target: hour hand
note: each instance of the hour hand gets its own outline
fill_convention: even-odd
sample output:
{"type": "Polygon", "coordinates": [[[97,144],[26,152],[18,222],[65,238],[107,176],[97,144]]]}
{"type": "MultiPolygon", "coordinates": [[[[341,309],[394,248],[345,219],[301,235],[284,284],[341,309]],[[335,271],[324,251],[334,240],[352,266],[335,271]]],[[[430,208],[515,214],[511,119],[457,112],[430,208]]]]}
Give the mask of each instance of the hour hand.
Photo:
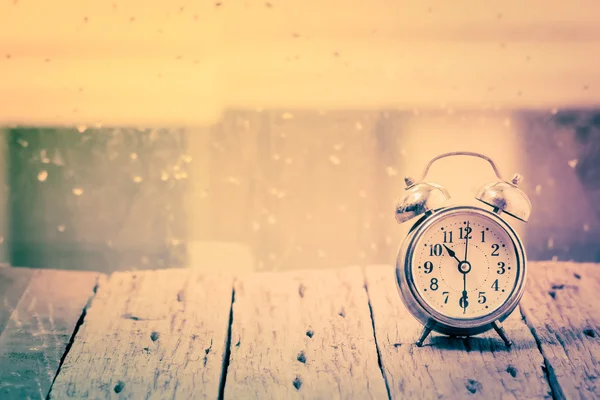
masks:
{"type": "Polygon", "coordinates": [[[451,249],[444,244],[443,245],[446,249],[449,255],[454,258],[460,263],[461,261],[456,257],[456,253],[451,249]]]}

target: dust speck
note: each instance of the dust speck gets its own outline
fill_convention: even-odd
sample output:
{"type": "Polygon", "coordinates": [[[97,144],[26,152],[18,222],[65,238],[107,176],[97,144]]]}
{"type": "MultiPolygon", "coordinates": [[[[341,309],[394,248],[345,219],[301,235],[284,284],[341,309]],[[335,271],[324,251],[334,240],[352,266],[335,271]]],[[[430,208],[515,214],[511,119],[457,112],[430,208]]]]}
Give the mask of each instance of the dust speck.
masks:
{"type": "Polygon", "coordinates": [[[40,170],[37,176],[38,181],[42,182],[46,181],[46,180],[48,176],[48,172],[45,170],[40,170]]]}

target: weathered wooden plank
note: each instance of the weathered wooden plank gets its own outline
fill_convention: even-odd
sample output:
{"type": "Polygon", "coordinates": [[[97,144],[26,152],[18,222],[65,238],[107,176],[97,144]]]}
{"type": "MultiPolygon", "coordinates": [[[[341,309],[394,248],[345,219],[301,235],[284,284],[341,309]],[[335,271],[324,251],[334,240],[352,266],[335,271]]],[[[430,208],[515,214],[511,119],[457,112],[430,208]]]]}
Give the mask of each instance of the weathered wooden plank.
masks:
{"type": "Polygon", "coordinates": [[[93,272],[80,272],[45,270],[39,270],[34,272],[27,288],[13,312],[0,337],[0,398],[7,399],[40,398],[45,399],[59,367],[63,355],[67,348],[89,299],[93,294],[101,274],[93,272]]]}
{"type": "Polygon", "coordinates": [[[224,395],[226,399],[250,398],[261,399],[279,399],[296,398],[327,399],[364,398],[387,399],[385,384],[379,369],[366,292],[361,271],[358,267],[340,269],[315,271],[297,271],[286,273],[262,273],[250,275],[236,280],[231,342],[231,354],[224,395]]]}
{"type": "Polygon", "coordinates": [[[596,380],[600,377],[600,312],[597,299],[600,292],[600,264],[582,264],[562,262],[539,262],[529,267],[530,275],[526,295],[520,305],[527,322],[538,341],[546,362],[547,374],[554,393],[557,398],[600,398],[600,388],[596,380]]]}
{"type": "Polygon", "coordinates": [[[112,275],[107,284],[100,288],[71,349],[50,392],[50,398],[108,398],[117,394],[122,398],[218,398],[230,317],[233,277],[224,275],[206,274],[194,269],[173,269],[141,272],[119,272],[112,275]]]}
{"type": "Polygon", "coordinates": [[[12,313],[16,307],[21,297],[28,285],[34,272],[34,270],[23,268],[0,267],[0,334],[3,331],[12,313]]]}
{"type": "Polygon", "coordinates": [[[372,310],[375,332],[383,370],[392,399],[405,398],[435,399],[440,398],[460,398],[471,396],[488,399],[542,398],[550,396],[550,389],[543,370],[544,360],[529,329],[522,320],[518,308],[503,324],[508,334],[515,344],[508,350],[494,331],[468,339],[452,338],[433,333],[421,349],[414,344],[423,327],[409,313],[402,303],[396,287],[394,268],[389,266],[370,266],[365,269],[368,293],[372,310]]]}

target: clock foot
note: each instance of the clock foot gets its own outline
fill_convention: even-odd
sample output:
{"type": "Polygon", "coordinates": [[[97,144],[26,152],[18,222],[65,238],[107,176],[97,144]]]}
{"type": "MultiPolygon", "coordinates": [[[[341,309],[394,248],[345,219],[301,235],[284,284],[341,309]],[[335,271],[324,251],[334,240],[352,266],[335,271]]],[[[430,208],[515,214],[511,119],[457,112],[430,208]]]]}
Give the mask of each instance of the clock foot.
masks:
{"type": "Polygon", "coordinates": [[[423,343],[430,333],[431,333],[432,329],[427,327],[424,327],[424,329],[421,334],[419,338],[416,343],[416,344],[418,347],[422,347],[423,345],[423,343]]]}
{"type": "Polygon", "coordinates": [[[495,321],[491,324],[494,329],[504,342],[507,347],[511,347],[512,346],[512,342],[508,337],[504,329],[500,324],[499,322],[495,321]]]}

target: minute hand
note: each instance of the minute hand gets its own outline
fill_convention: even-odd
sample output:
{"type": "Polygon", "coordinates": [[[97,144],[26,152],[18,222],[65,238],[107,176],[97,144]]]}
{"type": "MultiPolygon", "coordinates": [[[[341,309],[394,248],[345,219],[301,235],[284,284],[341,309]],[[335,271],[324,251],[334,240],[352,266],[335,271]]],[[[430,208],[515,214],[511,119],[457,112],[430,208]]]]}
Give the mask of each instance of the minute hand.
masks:
{"type": "Polygon", "coordinates": [[[464,260],[465,262],[469,259],[467,257],[468,255],[468,248],[470,232],[470,228],[469,226],[470,222],[467,222],[466,235],[465,254],[464,260]]]}

